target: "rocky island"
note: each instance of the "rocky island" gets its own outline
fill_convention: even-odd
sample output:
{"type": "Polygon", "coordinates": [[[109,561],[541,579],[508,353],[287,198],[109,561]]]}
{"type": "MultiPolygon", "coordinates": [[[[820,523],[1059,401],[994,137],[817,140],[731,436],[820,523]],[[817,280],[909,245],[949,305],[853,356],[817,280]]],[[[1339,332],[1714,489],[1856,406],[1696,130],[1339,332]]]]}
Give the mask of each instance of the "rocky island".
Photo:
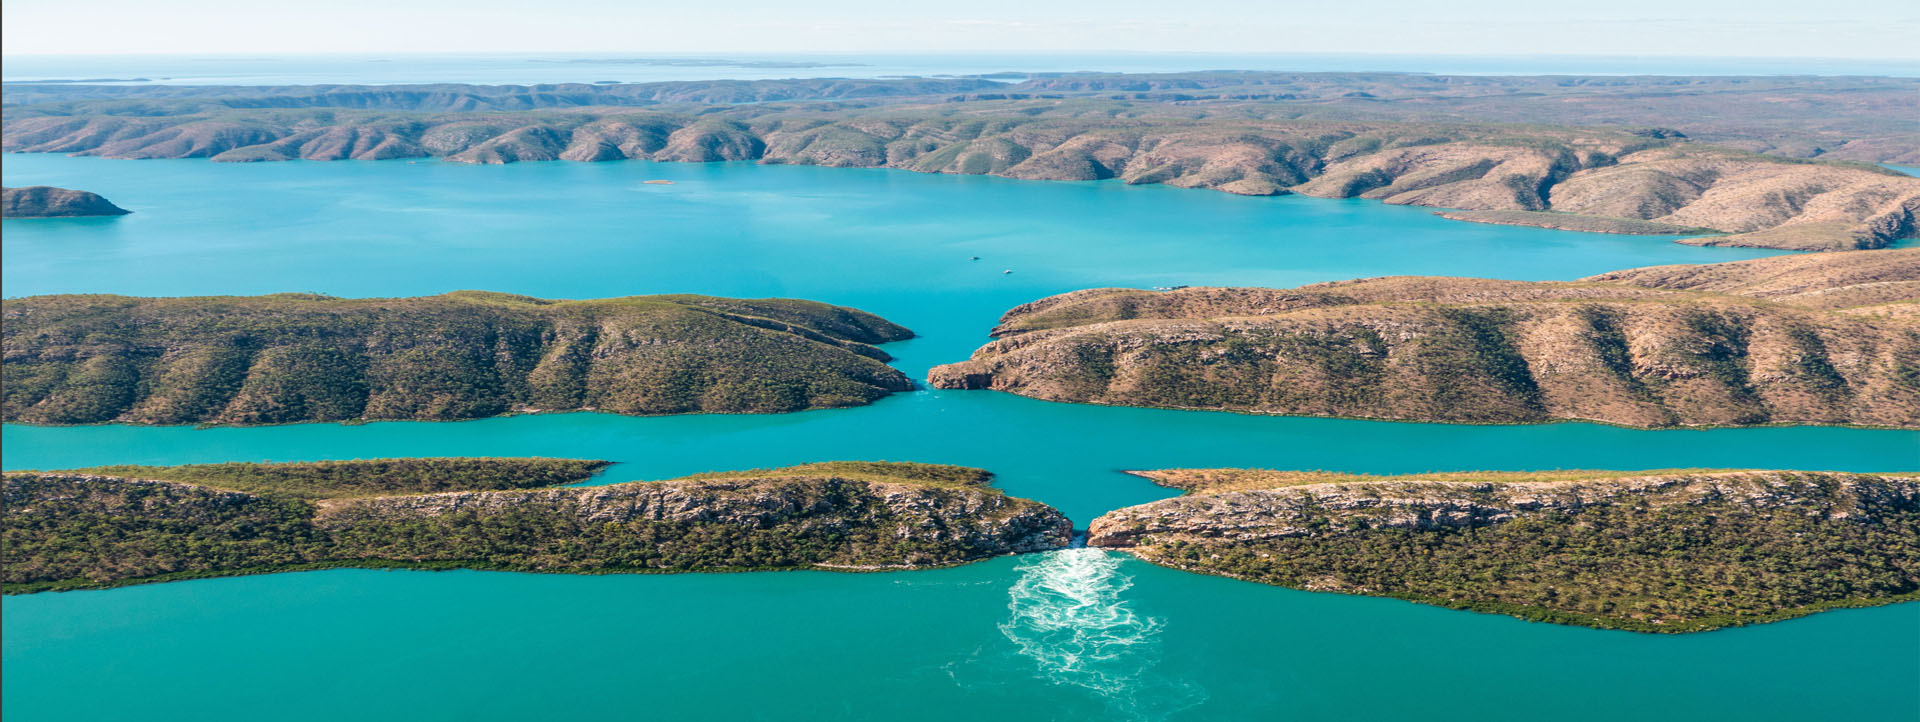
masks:
{"type": "Polygon", "coordinates": [[[977,469],[923,464],[840,462],[767,470],[704,474],[668,481],[556,487],[594,474],[605,462],[534,459],[405,459],[307,464],[231,464],[184,467],[118,467],[58,472],[9,472],[4,478],[4,585],[6,593],[109,587],[146,582],[335,567],[503,570],[566,573],[918,568],[962,563],[1000,555],[1064,547],[1072,538],[1071,523],[1047,505],[1006,496],[988,485],[991,475],[977,469]]]}
{"type": "Polygon", "coordinates": [[[1111,512],[1090,523],[1089,545],[1122,550],[1156,564],[1306,590],[1382,596],[1563,624],[1653,632],[1690,632],[1790,618],[1830,608],[1877,605],[1920,598],[1920,474],[1864,474],[1798,471],[1482,472],[1383,477],[1310,472],[1223,469],[1144,472],[1154,482],[1188,491],[1187,495],[1111,512]]]}
{"type": "Polygon", "coordinates": [[[928,381],[937,388],[1000,390],[1054,401],[1420,421],[1502,423],[1585,420],[1639,427],[1778,424],[1840,424],[1920,428],[1920,248],[1761,259],[1721,264],[1634,269],[1573,282],[1531,282],[1433,277],[1395,277],[1326,283],[1292,289],[1190,288],[1164,292],[1096,288],[1043,299],[1008,311],[989,342],[967,361],[933,368],[928,381]]]}
{"type": "Polygon", "coordinates": [[[107,216],[126,215],[130,212],[113,204],[103,197],[91,192],[43,186],[0,188],[0,218],[35,218],[107,216]]]}
{"type": "Polygon", "coordinates": [[[564,301],[471,291],[419,298],[347,299],[297,293],[250,297],[142,298],[101,295],[41,296],[1,301],[5,421],[35,423],[251,424],[389,419],[454,420],[530,411],[598,410],[615,413],[772,412],[859,405],[914,386],[874,344],[910,338],[912,332],[869,313],[810,301],[674,295],[564,301]]]}
{"type": "Polygon", "coordinates": [[[436,157],[469,164],[567,160],[740,161],[992,175],[1035,180],[1117,180],[1258,195],[1299,194],[1451,209],[1449,219],[1596,231],[1690,236],[1689,242],[1805,250],[1878,248],[1920,232],[1920,179],[1854,160],[1898,161],[1920,156],[1914,83],[1901,79],[1806,79],[1490,78],[1381,74],[1218,73],[1134,76],[1038,76],[1006,86],[983,79],[728,81],[624,85],[207,87],[41,86],[7,89],[4,149],[11,152],[57,152],[117,158],[208,158],[221,162],[436,157]]]}

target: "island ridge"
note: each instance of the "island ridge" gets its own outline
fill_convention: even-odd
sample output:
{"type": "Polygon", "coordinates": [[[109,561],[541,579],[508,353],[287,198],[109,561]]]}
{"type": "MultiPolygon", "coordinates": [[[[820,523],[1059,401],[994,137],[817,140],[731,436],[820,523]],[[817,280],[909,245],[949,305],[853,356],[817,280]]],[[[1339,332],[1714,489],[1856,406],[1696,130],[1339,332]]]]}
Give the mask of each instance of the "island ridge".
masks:
{"type": "Polygon", "coordinates": [[[1001,555],[1066,547],[1072,536],[1071,523],[1050,507],[997,492],[985,471],[953,466],[872,462],[831,462],[768,470],[703,474],[667,481],[560,487],[550,485],[582,480],[605,463],[531,459],[399,459],[295,464],[232,464],[183,467],[119,467],[59,472],[10,472],[5,475],[4,584],[7,593],[107,587],[146,582],[335,567],[452,568],[581,573],[833,569],[902,569],[949,565],[1001,555]]]}
{"type": "Polygon", "coordinates": [[[455,420],[533,411],[597,410],[615,413],[774,412],[859,405],[914,386],[874,344],[911,338],[911,331],[866,312],[808,301],[676,295],[561,301],[465,290],[431,298],[345,299],[299,293],[249,297],[144,298],[98,295],[42,296],[0,301],[4,316],[5,421],[36,423],[251,424],[388,419],[455,420]]]}
{"type": "Polygon", "coordinates": [[[1474,472],[1384,476],[1232,469],[1141,472],[1158,483],[1188,491],[1188,495],[1110,512],[1091,522],[1089,545],[1126,551],[1156,564],[1299,589],[1380,596],[1564,624],[1648,632],[1691,632],[1791,618],[1830,608],[1867,606],[1920,599],[1920,474],[1866,474],[1796,471],[1474,472]]]}
{"type": "Polygon", "coordinates": [[[98,195],[90,192],[43,186],[0,188],[0,218],[38,218],[108,216],[126,215],[130,212],[115,205],[98,195]]]}
{"type": "Polygon", "coordinates": [[[1780,424],[1838,424],[1920,428],[1920,249],[1897,249],[1626,270],[1569,283],[1426,277],[1394,277],[1316,284],[1293,289],[1187,288],[1163,292],[1093,288],[1044,299],[1012,309],[971,360],[932,368],[928,382],[938,388],[1000,390],[1053,401],[1440,422],[1509,423],[1585,420],[1639,427],[1780,424]]]}

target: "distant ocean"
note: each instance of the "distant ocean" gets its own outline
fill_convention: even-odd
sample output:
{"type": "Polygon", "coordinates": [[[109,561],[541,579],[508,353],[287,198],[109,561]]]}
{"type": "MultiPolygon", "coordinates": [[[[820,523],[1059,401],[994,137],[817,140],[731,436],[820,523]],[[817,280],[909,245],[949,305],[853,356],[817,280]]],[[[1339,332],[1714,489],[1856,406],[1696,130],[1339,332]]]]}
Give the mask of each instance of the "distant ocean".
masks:
{"type": "Polygon", "coordinates": [[[638,51],[622,54],[397,55],[318,55],[306,56],[214,55],[6,56],[0,75],[6,82],[72,80],[231,85],[453,83],[514,84],[832,77],[863,78],[1045,72],[1179,72],[1213,70],[1323,71],[1393,71],[1452,74],[1725,75],[1866,75],[1920,77],[1920,60],[1803,59],[1599,56],[1474,56],[1153,53],[1058,54],[784,54],[657,54],[638,51]]]}

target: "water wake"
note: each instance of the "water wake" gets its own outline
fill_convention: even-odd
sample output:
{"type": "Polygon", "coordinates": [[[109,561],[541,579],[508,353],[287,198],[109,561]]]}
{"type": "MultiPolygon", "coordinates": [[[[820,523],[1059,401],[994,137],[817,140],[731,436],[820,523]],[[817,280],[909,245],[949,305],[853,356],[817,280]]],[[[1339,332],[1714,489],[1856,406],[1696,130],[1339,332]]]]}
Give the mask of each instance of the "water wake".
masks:
{"type": "Polygon", "coordinates": [[[1022,576],[1009,590],[1009,618],[999,625],[1000,630],[1035,667],[1037,676],[1053,683],[1082,688],[1105,700],[1111,710],[1138,719],[1154,719],[1202,702],[1206,694],[1196,685],[1165,679],[1153,672],[1160,659],[1159,635],[1164,625],[1160,620],[1137,613],[1122,594],[1132,586],[1132,577],[1120,571],[1123,556],[1092,548],[1073,548],[1038,555],[1021,566],[1022,576]]]}

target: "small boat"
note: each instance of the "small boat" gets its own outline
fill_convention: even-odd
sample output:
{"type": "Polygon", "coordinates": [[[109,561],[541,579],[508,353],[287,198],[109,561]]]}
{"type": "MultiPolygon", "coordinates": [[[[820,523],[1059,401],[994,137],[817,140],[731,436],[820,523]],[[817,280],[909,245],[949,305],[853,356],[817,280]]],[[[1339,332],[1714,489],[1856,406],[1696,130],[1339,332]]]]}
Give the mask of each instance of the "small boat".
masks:
{"type": "Polygon", "coordinates": [[[1006,274],[1011,274],[1014,272],[1010,269],[1006,269],[1008,270],[1003,270],[1003,275],[1006,274]]]}
{"type": "Polygon", "coordinates": [[[972,261],[976,261],[980,260],[980,257],[976,256],[971,256],[969,260],[972,261]]]}

